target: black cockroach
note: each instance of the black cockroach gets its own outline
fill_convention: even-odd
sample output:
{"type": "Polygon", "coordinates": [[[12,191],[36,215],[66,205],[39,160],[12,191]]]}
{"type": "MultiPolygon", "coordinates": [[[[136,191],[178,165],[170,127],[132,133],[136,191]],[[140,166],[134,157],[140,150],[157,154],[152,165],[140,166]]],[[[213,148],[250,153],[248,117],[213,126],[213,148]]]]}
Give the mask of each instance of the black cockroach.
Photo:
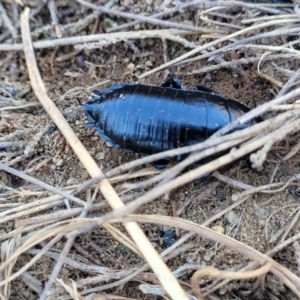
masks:
{"type": "MultiPolygon", "coordinates": [[[[84,110],[90,122],[88,126],[95,127],[99,135],[115,147],[142,154],[151,154],[198,143],[205,140],[217,131],[250,110],[248,107],[236,101],[226,98],[207,88],[200,86],[193,90],[182,90],[179,79],[173,78],[167,81],[161,86],[151,86],[139,84],[130,84],[114,85],[103,91],[98,90],[94,91],[95,96],[84,104],[84,110]]],[[[238,130],[248,127],[257,121],[254,120],[233,129],[238,130]]],[[[185,157],[179,156],[173,159],[179,161],[185,157]]]]}

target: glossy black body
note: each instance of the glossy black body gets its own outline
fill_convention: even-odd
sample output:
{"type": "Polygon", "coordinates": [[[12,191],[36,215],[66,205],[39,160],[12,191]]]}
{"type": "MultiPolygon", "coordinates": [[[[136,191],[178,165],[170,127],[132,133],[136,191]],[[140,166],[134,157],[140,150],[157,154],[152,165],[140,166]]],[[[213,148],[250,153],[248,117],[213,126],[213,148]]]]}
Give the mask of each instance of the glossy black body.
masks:
{"type": "MultiPolygon", "coordinates": [[[[167,150],[198,143],[205,140],[218,130],[247,112],[249,108],[236,101],[228,99],[207,88],[200,87],[196,90],[182,90],[179,81],[171,79],[162,86],[151,86],[136,84],[113,85],[104,91],[98,90],[94,92],[97,96],[86,102],[84,106],[84,110],[90,122],[89,126],[96,127],[98,134],[104,139],[116,147],[143,154],[152,154],[167,150]]],[[[252,122],[235,129],[238,130],[250,126],[252,122]]],[[[178,157],[174,159],[180,161],[183,157],[178,157]]]]}

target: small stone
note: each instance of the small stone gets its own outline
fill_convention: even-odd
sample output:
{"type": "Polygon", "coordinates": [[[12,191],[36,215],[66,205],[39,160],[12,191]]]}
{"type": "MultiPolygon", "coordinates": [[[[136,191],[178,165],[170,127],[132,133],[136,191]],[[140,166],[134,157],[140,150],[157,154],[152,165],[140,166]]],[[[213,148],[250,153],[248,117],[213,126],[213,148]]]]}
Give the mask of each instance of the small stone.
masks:
{"type": "Polygon", "coordinates": [[[219,233],[224,234],[225,232],[225,230],[223,226],[219,225],[216,225],[212,227],[213,230],[219,233]]]}
{"type": "Polygon", "coordinates": [[[238,221],[239,217],[238,215],[231,210],[232,211],[227,212],[225,215],[226,218],[231,225],[235,224],[238,221]]]}
{"type": "Polygon", "coordinates": [[[133,71],[135,67],[136,66],[132,63],[131,63],[127,65],[127,69],[131,71],[133,71]]]}
{"type": "Polygon", "coordinates": [[[269,211],[263,207],[259,206],[258,204],[254,202],[255,215],[259,217],[259,218],[263,220],[267,219],[269,215],[269,211]]]}
{"type": "Polygon", "coordinates": [[[104,152],[100,152],[98,153],[97,153],[95,157],[97,158],[95,159],[102,160],[103,160],[105,156],[104,152]]]}
{"type": "Polygon", "coordinates": [[[203,258],[204,261],[209,262],[212,258],[214,255],[214,251],[210,250],[207,250],[204,255],[203,258]]]}
{"type": "Polygon", "coordinates": [[[57,168],[58,167],[60,167],[64,164],[64,160],[63,159],[59,159],[56,163],[57,168]]]}
{"type": "Polygon", "coordinates": [[[111,147],[109,148],[113,147],[113,145],[107,141],[106,142],[107,147],[111,147]]]}
{"type": "Polygon", "coordinates": [[[65,158],[66,161],[68,161],[72,160],[72,156],[71,155],[67,155],[65,158]]]}
{"type": "Polygon", "coordinates": [[[75,178],[71,178],[67,180],[67,185],[73,185],[77,184],[77,180],[75,178]]]}
{"type": "Polygon", "coordinates": [[[145,65],[148,67],[152,67],[153,65],[152,61],[148,60],[145,62],[145,65]]]}

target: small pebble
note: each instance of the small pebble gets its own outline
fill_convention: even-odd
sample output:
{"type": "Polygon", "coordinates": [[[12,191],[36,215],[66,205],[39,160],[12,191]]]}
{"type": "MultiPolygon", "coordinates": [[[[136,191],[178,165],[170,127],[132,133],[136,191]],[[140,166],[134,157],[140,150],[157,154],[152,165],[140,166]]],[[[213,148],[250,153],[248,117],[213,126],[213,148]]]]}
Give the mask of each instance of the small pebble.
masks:
{"type": "Polygon", "coordinates": [[[232,211],[227,212],[225,215],[226,218],[231,225],[232,225],[238,221],[239,217],[238,215],[231,210],[232,211]]]}
{"type": "Polygon", "coordinates": [[[224,234],[225,232],[225,230],[223,226],[219,225],[216,225],[212,227],[213,230],[219,233],[224,234]]]}
{"type": "Polygon", "coordinates": [[[214,251],[212,250],[207,250],[204,255],[203,258],[204,261],[209,262],[212,258],[214,255],[214,251]]]}
{"type": "Polygon", "coordinates": [[[258,223],[259,227],[263,228],[265,225],[266,220],[268,217],[270,213],[269,212],[266,208],[260,206],[256,203],[254,201],[254,212],[255,214],[258,218],[258,223]]]}
{"type": "Polygon", "coordinates": [[[77,184],[77,180],[75,178],[71,178],[67,180],[67,185],[73,185],[77,184]]]}
{"type": "Polygon", "coordinates": [[[133,71],[135,67],[136,66],[132,63],[131,63],[127,65],[127,69],[131,71],[133,71]]]}
{"type": "Polygon", "coordinates": [[[263,219],[267,219],[269,215],[269,211],[266,209],[260,206],[256,203],[254,201],[254,205],[255,213],[259,218],[263,219]]]}
{"type": "Polygon", "coordinates": [[[145,65],[148,67],[152,67],[153,65],[152,61],[148,60],[145,62],[145,65]]]}
{"type": "Polygon", "coordinates": [[[97,153],[95,157],[97,158],[95,159],[102,160],[103,160],[105,156],[104,152],[100,152],[98,153],[97,153]]]}
{"type": "Polygon", "coordinates": [[[64,164],[64,160],[63,159],[59,159],[56,163],[57,168],[58,167],[60,167],[64,164]]]}

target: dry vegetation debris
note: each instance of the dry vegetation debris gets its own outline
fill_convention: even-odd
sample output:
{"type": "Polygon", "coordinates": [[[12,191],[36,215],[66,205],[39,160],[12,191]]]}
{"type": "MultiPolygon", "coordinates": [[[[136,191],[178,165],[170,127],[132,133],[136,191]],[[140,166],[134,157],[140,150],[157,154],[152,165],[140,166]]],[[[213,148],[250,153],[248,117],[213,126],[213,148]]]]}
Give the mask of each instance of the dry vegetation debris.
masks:
{"type": "Polygon", "coordinates": [[[0,93],[0,236],[1,244],[0,299],[203,299],[232,299],[295,299],[300,297],[299,228],[299,130],[300,126],[299,15],[299,1],[215,1],[125,0],[121,1],[5,0],[0,3],[0,66],[1,70],[0,93]],[[246,104],[254,109],[200,144],[140,158],[110,147],[91,130],[85,127],[82,106],[93,90],[126,81],[156,84],[173,75],[180,77],[185,87],[190,88],[199,83],[246,104]],[[174,156],[191,153],[185,160],[161,172],[148,165],[161,158],[174,156]],[[264,117],[262,121],[249,128],[232,133],[233,127],[258,117],[264,117]],[[216,159],[200,166],[192,164],[221,152],[216,159]],[[246,168],[242,159],[248,155],[253,169],[246,168]]]}

